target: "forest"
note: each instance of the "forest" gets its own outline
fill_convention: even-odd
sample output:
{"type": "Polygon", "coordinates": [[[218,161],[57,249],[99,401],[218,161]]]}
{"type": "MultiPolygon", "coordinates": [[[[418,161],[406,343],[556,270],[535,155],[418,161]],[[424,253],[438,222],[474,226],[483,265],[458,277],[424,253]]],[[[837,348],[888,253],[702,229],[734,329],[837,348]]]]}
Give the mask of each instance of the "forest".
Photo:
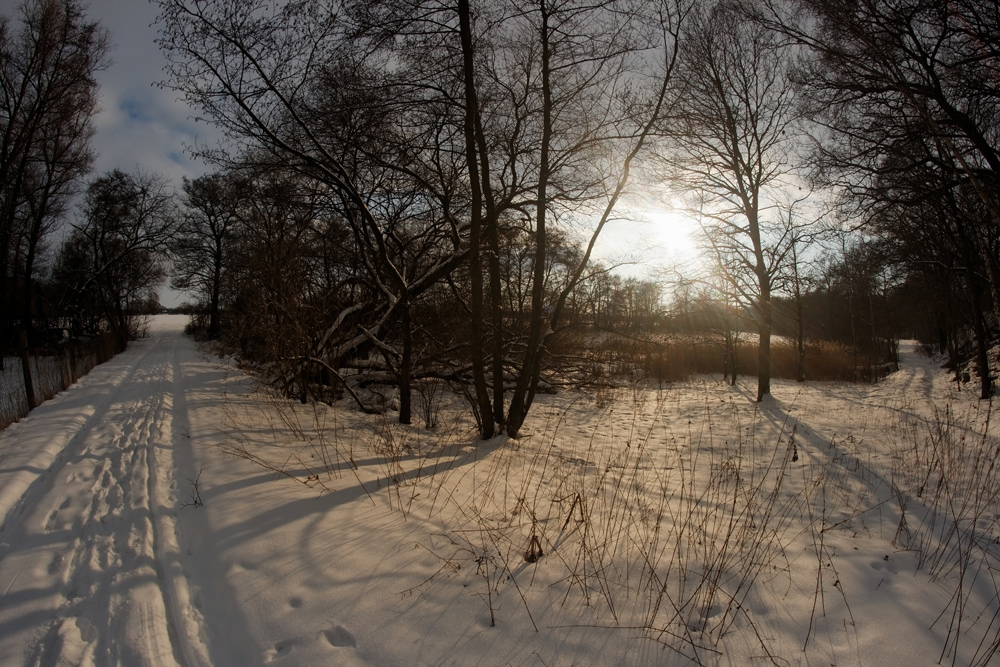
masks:
{"type": "Polygon", "coordinates": [[[289,398],[327,402],[347,397],[361,410],[412,422],[429,393],[447,386],[464,396],[481,438],[518,435],[537,394],[568,386],[600,389],[637,374],[664,383],[701,373],[756,375],[758,402],[769,396],[772,377],[877,382],[895,369],[900,339],[917,339],[928,353],[943,354],[956,383],[990,398],[1000,304],[1000,78],[1000,8],[984,0],[715,0],[513,0],[502,2],[467,0],[156,0],[165,73],[158,85],[175,92],[221,139],[186,148],[208,166],[205,175],[176,184],[140,168],[93,174],[91,141],[99,91],[95,75],[109,64],[111,38],[77,0],[28,0],[0,25],[0,343],[6,351],[110,331],[123,342],[142,335],[143,315],[158,311],[157,290],[164,282],[190,295],[191,333],[212,341],[289,398]],[[602,235],[653,210],[668,210],[690,222],[697,251],[643,270],[649,250],[618,258],[599,255],[602,235]]]}

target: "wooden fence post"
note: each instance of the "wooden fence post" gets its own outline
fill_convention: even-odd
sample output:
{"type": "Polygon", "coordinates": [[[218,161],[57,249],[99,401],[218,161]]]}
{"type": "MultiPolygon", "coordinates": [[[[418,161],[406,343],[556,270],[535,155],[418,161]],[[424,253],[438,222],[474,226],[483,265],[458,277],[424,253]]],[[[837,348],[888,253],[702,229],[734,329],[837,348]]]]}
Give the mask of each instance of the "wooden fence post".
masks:
{"type": "Polygon", "coordinates": [[[36,406],[33,383],[31,373],[27,336],[27,332],[22,330],[20,333],[21,359],[24,383],[29,411],[34,409],[36,406]]]}

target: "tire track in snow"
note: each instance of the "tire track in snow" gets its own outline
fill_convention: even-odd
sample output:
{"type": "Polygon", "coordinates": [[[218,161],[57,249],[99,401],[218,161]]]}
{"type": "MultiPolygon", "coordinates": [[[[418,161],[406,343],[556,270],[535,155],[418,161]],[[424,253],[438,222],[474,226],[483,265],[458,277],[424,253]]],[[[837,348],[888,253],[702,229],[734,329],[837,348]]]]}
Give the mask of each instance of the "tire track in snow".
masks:
{"type": "Polygon", "coordinates": [[[169,514],[175,506],[170,491],[172,470],[168,453],[159,464],[157,451],[168,452],[172,442],[173,336],[142,342],[143,350],[108,392],[95,392],[93,412],[44,473],[37,476],[5,519],[0,547],[0,664],[79,664],[192,665],[209,663],[198,659],[198,651],[178,645],[177,620],[182,619],[180,635],[186,640],[192,632],[182,610],[187,601],[173,574],[176,558],[164,560],[168,544],[177,544],[169,514]]]}

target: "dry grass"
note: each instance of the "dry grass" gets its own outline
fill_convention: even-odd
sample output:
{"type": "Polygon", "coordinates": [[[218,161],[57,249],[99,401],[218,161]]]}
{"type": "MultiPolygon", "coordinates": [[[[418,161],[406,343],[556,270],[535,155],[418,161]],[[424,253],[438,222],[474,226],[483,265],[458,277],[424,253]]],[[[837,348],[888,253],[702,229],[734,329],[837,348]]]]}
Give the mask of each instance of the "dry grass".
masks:
{"type": "Polygon", "coordinates": [[[904,406],[871,407],[856,428],[894,434],[890,457],[880,456],[851,432],[827,443],[805,442],[797,426],[732,398],[723,403],[707,388],[700,400],[690,386],[679,392],[638,378],[606,395],[577,396],[600,406],[587,425],[566,421],[588,414],[563,399],[535,409],[530,434],[519,441],[502,439],[473,444],[470,424],[458,414],[460,401],[439,410],[454,419],[432,433],[372,416],[369,430],[339,430],[330,411],[276,400],[269,411],[281,416],[261,431],[249,433],[244,415],[229,416],[238,438],[228,451],[321,491],[335,479],[361,485],[373,503],[383,493],[387,509],[428,520],[446,530],[427,535],[422,547],[441,560],[437,573],[405,593],[459,579],[476,590],[496,623],[497,600],[512,595],[535,628],[552,627],[561,607],[587,613],[591,623],[638,632],[694,664],[718,663],[735,635],[756,646],[755,654],[775,665],[787,664],[776,648],[767,616],[776,601],[794,589],[811,596],[811,611],[801,650],[824,652],[831,635],[818,630],[835,605],[845,616],[844,631],[857,634],[849,599],[829,545],[831,536],[873,531],[889,536],[895,548],[915,552],[918,569],[953,587],[952,601],[939,619],[947,637],[939,658],[954,661],[971,641],[974,664],[986,664],[1000,649],[997,572],[1000,566],[1000,478],[996,469],[1000,443],[985,434],[990,415],[957,416],[946,410],[930,421],[917,420],[904,406]],[[263,432],[272,439],[266,448],[258,443],[263,432]]]}
{"type": "MultiPolygon", "coordinates": [[[[695,375],[722,375],[724,371],[724,347],[720,338],[708,337],[676,337],[652,339],[641,339],[610,335],[594,348],[594,363],[601,366],[598,376],[611,378],[626,377],[640,370],[647,377],[662,382],[675,382],[685,380],[695,375]]],[[[846,346],[830,342],[808,342],[805,348],[805,380],[820,381],[853,381],[857,379],[854,356],[846,346]]],[[[771,348],[772,379],[797,379],[798,351],[791,341],[774,339],[771,348]]],[[[754,376],[758,373],[757,348],[756,341],[741,340],[735,345],[739,375],[754,376]]]]}
{"type": "Polygon", "coordinates": [[[934,418],[926,421],[906,415],[892,432],[897,436],[892,443],[891,487],[900,511],[900,521],[893,541],[898,548],[914,551],[918,558],[918,567],[931,575],[932,580],[954,582],[954,589],[949,606],[937,620],[947,628],[947,638],[938,660],[955,664],[959,643],[969,635],[982,638],[969,664],[985,665],[1000,651],[1000,617],[997,610],[979,606],[977,591],[996,598],[1000,591],[997,575],[1000,565],[1000,443],[987,429],[992,417],[992,403],[974,406],[971,413],[956,415],[949,405],[936,412],[934,418]]]}

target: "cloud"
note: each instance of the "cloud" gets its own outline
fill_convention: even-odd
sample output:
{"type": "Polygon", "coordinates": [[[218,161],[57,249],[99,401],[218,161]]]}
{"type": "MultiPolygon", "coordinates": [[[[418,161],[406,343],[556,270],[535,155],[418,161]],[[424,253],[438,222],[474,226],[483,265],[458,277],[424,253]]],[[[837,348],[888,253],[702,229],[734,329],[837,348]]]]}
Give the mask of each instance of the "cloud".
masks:
{"type": "Polygon", "coordinates": [[[155,42],[158,36],[155,24],[158,9],[150,3],[140,0],[91,0],[88,6],[88,17],[101,23],[111,33],[113,65],[99,75],[101,110],[95,121],[96,135],[92,144],[98,156],[94,168],[97,174],[117,168],[128,171],[138,168],[163,174],[179,186],[182,177],[194,178],[208,171],[209,167],[190,158],[184,148],[200,141],[210,140],[215,134],[210,125],[195,123],[188,108],[176,98],[176,93],[156,87],[155,83],[163,79],[165,60],[155,42]]]}

